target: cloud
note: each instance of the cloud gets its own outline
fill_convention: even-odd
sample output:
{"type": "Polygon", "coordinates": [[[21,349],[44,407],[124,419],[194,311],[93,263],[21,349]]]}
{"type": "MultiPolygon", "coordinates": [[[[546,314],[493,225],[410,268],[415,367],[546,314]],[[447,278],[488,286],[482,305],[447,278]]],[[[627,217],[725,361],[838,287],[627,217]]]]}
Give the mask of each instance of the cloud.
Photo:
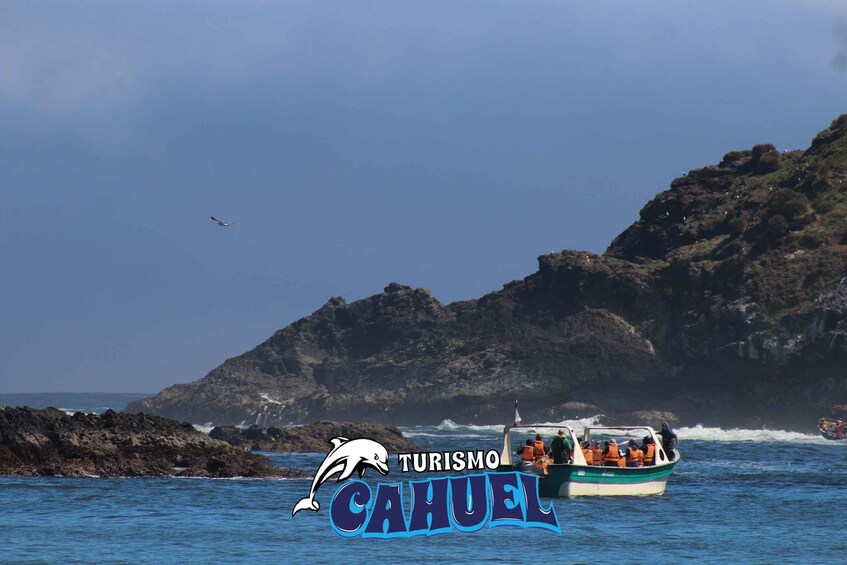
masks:
{"type": "Polygon", "coordinates": [[[276,35],[268,22],[255,17],[250,21],[231,10],[204,11],[189,4],[149,4],[147,8],[138,4],[118,4],[95,6],[84,4],[62,5],[39,4],[42,10],[18,5],[0,20],[0,99],[39,112],[71,112],[89,107],[123,103],[148,94],[161,78],[200,76],[221,81],[238,80],[257,71],[263,57],[277,59],[285,53],[286,33],[281,29],[276,35]]]}
{"type": "Polygon", "coordinates": [[[460,16],[458,7],[446,15],[419,7],[409,9],[378,2],[322,7],[306,2],[269,3],[259,2],[167,2],[113,3],[22,2],[11,0],[0,21],[0,100],[34,113],[72,113],[89,109],[97,111],[143,99],[174,82],[195,82],[210,91],[219,87],[286,73],[303,76],[380,77],[409,67],[409,60],[431,59],[444,66],[457,65],[455,57],[486,25],[460,16]]]}

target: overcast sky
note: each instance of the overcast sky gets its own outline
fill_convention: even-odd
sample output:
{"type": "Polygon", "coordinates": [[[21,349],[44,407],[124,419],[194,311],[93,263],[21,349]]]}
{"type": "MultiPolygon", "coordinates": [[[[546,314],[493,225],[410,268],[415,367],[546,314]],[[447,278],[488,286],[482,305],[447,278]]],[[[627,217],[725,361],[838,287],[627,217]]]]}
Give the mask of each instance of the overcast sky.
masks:
{"type": "Polygon", "coordinates": [[[639,209],[685,170],[717,163],[726,152],[769,141],[781,149],[806,148],[814,135],[847,109],[847,1],[762,1],[438,2],[60,1],[4,0],[0,14],[0,393],[54,391],[155,392],[171,384],[196,380],[225,360],[253,348],[275,331],[321,307],[333,295],[353,301],[379,292],[391,281],[429,289],[444,303],[481,296],[536,271],[536,256],[565,248],[602,252],[616,234],[637,219],[639,209]],[[210,222],[211,215],[233,222],[227,229],[210,222]]]}

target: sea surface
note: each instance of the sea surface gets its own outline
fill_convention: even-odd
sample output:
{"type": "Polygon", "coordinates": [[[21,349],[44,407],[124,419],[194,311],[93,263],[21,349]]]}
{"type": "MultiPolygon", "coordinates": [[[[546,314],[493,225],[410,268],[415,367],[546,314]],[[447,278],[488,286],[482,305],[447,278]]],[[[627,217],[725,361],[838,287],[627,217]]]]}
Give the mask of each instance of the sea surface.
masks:
{"type": "MultiPolygon", "coordinates": [[[[682,456],[662,496],[558,499],[551,500],[563,532],[513,527],[484,528],[474,533],[449,532],[435,536],[385,540],[341,537],[331,529],[327,510],[337,483],[325,483],[317,494],[322,511],[290,514],[295,503],[309,492],[311,480],[145,478],[140,479],[0,477],[0,563],[372,563],[637,563],[808,564],[847,563],[847,541],[842,525],[847,507],[847,442],[832,442],[814,435],[782,431],[705,428],[677,428],[682,456]]],[[[437,426],[403,428],[422,448],[433,451],[501,449],[501,426],[465,426],[446,421],[437,426]]],[[[142,395],[110,394],[70,395],[34,394],[30,395],[0,395],[0,404],[59,407],[68,411],[118,409],[142,395]]],[[[325,454],[266,454],[279,466],[299,468],[313,475],[325,454]]],[[[396,473],[396,460],[391,460],[392,472],[381,480],[406,482],[411,477],[396,473]]],[[[562,420],[579,431],[586,421],[562,420]]],[[[370,469],[364,479],[378,481],[370,469]]]]}

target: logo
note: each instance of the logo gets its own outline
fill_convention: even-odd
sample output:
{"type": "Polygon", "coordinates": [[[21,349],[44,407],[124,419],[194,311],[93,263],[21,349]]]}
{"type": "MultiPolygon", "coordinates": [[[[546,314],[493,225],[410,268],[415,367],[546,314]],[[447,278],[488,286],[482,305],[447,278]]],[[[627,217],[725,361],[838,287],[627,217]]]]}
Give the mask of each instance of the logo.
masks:
{"type": "Polygon", "coordinates": [[[350,477],[357,471],[360,480],[369,466],[384,476],[389,474],[388,453],[382,443],[366,438],[347,439],[338,436],[330,441],[332,447],[316,471],[308,495],[297,502],[292,511],[292,517],[302,510],[320,511],[321,506],[315,497],[319,487],[337,475],[336,481],[345,483],[336,489],[329,506],[330,525],[337,534],[344,537],[383,538],[399,538],[423,535],[429,536],[457,531],[463,533],[478,531],[484,527],[515,526],[525,528],[539,528],[562,533],[552,504],[543,507],[538,494],[538,476],[501,469],[499,454],[496,450],[404,453],[397,454],[398,473],[430,473],[451,472],[464,474],[413,481],[371,484],[350,477]]]}
{"type": "Polygon", "coordinates": [[[349,478],[354,471],[358,471],[360,479],[364,474],[365,470],[368,466],[375,469],[383,475],[388,475],[388,453],[383,445],[373,440],[362,438],[351,440],[341,437],[336,437],[329,440],[333,447],[319,467],[313,479],[310,490],[309,495],[298,502],[292,510],[292,516],[304,509],[319,511],[320,505],[314,498],[318,488],[334,474],[339,473],[337,483],[349,478]]]}

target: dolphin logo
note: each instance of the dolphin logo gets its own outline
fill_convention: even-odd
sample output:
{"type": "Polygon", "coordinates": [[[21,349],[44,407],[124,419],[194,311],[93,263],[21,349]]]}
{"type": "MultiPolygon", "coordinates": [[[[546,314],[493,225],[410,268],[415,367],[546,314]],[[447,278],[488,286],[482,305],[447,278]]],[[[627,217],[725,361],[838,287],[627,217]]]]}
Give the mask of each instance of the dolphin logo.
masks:
{"type": "Polygon", "coordinates": [[[306,509],[318,512],[320,505],[314,498],[317,490],[332,474],[339,473],[337,483],[349,478],[354,471],[358,471],[360,478],[364,473],[366,467],[374,468],[383,475],[388,475],[388,453],[384,446],[380,443],[371,439],[359,438],[351,440],[341,437],[336,437],[329,440],[333,447],[319,467],[312,481],[309,496],[301,499],[294,507],[292,511],[292,517],[299,511],[306,509]]]}

